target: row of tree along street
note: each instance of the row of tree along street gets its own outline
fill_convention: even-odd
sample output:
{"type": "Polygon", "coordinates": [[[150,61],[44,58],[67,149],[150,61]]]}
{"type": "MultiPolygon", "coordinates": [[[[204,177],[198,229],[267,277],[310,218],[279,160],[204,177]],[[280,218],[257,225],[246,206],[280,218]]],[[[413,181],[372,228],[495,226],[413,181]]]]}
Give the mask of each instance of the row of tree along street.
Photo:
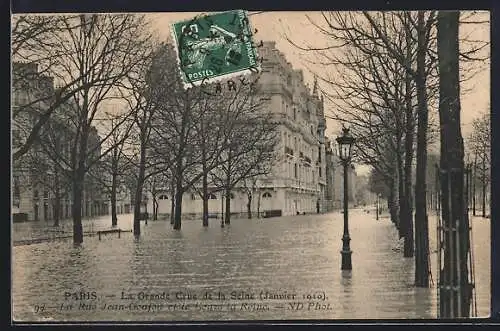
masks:
{"type": "MultiPolygon", "coordinates": [[[[417,11],[413,12],[324,12],[318,20],[308,18],[329,43],[325,46],[304,46],[289,38],[289,42],[312,55],[312,63],[328,66],[320,74],[324,91],[333,105],[332,117],[351,126],[351,131],[356,138],[356,157],[358,161],[373,166],[372,181],[379,183],[377,192],[387,197],[391,219],[399,230],[399,236],[404,239],[404,257],[415,257],[415,285],[428,288],[430,275],[427,201],[428,147],[438,140],[439,144],[440,193],[443,229],[459,229],[459,236],[451,243],[448,235],[444,240],[444,266],[440,273],[440,281],[447,275],[460,289],[458,294],[441,292],[441,316],[468,316],[471,298],[468,274],[467,255],[470,246],[468,234],[469,225],[464,196],[464,179],[466,171],[460,116],[460,96],[467,93],[463,84],[489,63],[489,40],[478,40],[458,31],[467,27],[480,28],[489,24],[489,16],[480,13],[451,11],[417,11]],[[456,299],[451,305],[448,300],[457,296],[462,299],[461,306],[456,299]],[[458,254],[452,251],[453,243],[462,248],[458,254]],[[459,273],[451,276],[458,267],[459,273]]],[[[474,132],[470,141],[471,156],[485,186],[489,149],[489,128],[486,124],[474,132]]]]}
{"type": "Polygon", "coordinates": [[[134,235],[140,236],[141,205],[146,189],[156,192],[168,185],[172,196],[171,223],[174,229],[181,229],[182,199],[184,192],[195,190],[203,200],[203,226],[208,226],[208,196],[216,190],[225,192],[225,225],[230,222],[230,191],[237,186],[247,188],[250,201],[257,176],[267,174],[272,168],[277,137],[276,124],[270,112],[266,112],[262,106],[267,97],[259,90],[258,73],[225,88],[215,85],[183,89],[175,52],[171,45],[158,42],[152,34],[145,16],[133,14],[92,14],[92,15],[14,16],[12,32],[12,51],[14,61],[36,63],[40,69],[37,77],[53,77],[58,86],[51,94],[30,83],[34,77],[21,70],[14,73],[14,88],[29,95],[28,101],[14,106],[13,114],[17,129],[13,145],[14,166],[33,168],[29,175],[42,174],[50,168],[50,183],[57,205],[66,192],[72,193],[73,240],[75,244],[83,243],[82,216],[82,194],[89,179],[105,188],[111,199],[112,211],[112,225],[117,225],[116,198],[118,188],[123,184],[134,189],[134,235]],[[117,100],[120,106],[111,112],[104,106],[117,100]],[[31,121],[21,120],[28,113],[31,121]]]}
{"type": "MultiPolygon", "coordinates": [[[[229,208],[230,190],[269,170],[275,142],[275,126],[269,114],[262,112],[263,95],[254,76],[250,83],[222,93],[200,88],[182,89],[174,53],[168,45],[159,44],[151,34],[144,15],[114,15],[14,16],[12,32],[13,60],[38,63],[43,75],[54,77],[59,87],[50,95],[32,91],[30,101],[13,109],[14,122],[28,112],[34,123],[21,121],[13,145],[14,167],[33,149],[43,150],[62,180],[70,183],[73,200],[74,243],[82,243],[81,203],[85,179],[109,172],[111,196],[124,173],[131,173],[135,190],[134,233],[140,235],[140,204],[146,183],[169,183],[173,196],[173,228],[181,229],[181,195],[201,181],[200,195],[205,198],[203,224],[207,225],[206,201],[208,187],[215,186],[226,191],[226,208],[229,208]],[[69,153],[60,153],[58,135],[54,134],[57,123],[69,125],[71,134],[61,140],[70,144],[69,153]],[[117,98],[125,105],[115,114],[103,114],[103,104],[117,98]],[[100,143],[91,140],[93,127],[99,127],[100,143]]],[[[466,162],[473,164],[474,178],[479,177],[485,193],[489,169],[489,123],[479,120],[474,123],[475,132],[467,142],[469,151],[467,161],[460,120],[461,108],[460,96],[467,93],[463,84],[489,63],[489,40],[478,40],[459,32],[459,28],[489,24],[489,17],[473,12],[441,11],[418,11],[414,12],[325,12],[321,14],[323,22],[310,21],[330,43],[327,47],[302,47],[292,40],[289,42],[316,55],[316,65],[325,66],[320,75],[325,94],[333,106],[331,118],[347,123],[356,139],[356,161],[371,165],[375,175],[382,179],[392,219],[404,241],[404,257],[415,257],[415,285],[429,287],[429,253],[427,195],[429,146],[439,141],[439,185],[441,218],[446,235],[443,240],[444,258],[439,280],[447,281],[440,296],[440,314],[444,317],[468,316],[471,297],[468,257],[470,246],[465,180],[466,162]]],[[[20,82],[33,80],[15,72],[14,79],[20,82]]],[[[25,84],[15,84],[13,88],[26,88],[25,84]]],[[[231,214],[226,210],[226,223],[231,214]]]]}

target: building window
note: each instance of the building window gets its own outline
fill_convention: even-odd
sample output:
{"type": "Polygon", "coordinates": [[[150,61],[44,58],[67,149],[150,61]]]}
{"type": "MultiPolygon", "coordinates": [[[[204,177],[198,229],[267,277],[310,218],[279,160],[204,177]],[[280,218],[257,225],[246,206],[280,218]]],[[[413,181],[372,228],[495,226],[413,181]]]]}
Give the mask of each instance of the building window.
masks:
{"type": "Polygon", "coordinates": [[[217,199],[215,195],[216,194],[210,193],[208,193],[208,198],[209,200],[213,200],[217,199]]]}
{"type": "Polygon", "coordinates": [[[321,162],[322,162],[321,153],[321,146],[319,146],[318,149],[318,161],[321,162]]]}
{"type": "Polygon", "coordinates": [[[167,200],[168,198],[168,196],[163,194],[159,196],[159,200],[167,200]]]}
{"type": "Polygon", "coordinates": [[[196,199],[196,195],[193,193],[191,193],[191,200],[195,200],[196,199]]]}
{"type": "Polygon", "coordinates": [[[262,197],[265,198],[270,198],[273,196],[268,192],[264,192],[266,193],[263,193],[262,197]]]}
{"type": "Polygon", "coordinates": [[[39,191],[38,190],[34,190],[34,198],[37,199],[39,198],[39,191]]]}
{"type": "Polygon", "coordinates": [[[296,162],[294,165],[294,177],[297,178],[298,176],[298,170],[296,162]]]}
{"type": "Polygon", "coordinates": [[[293,119],[296,120],[297,112],[296,113],[296,109],[294,106],[293,113],[293,119]]]}
{"type": "Polygon", "coordinates": [[[319,176],[321,179],[322,175],[322,169],[320,166],[319,171],[319,176]]]}
{"type": "Polygon", "coordinates": [[[235,197],[233,193],[230,193],[230,199],[234,199],[234,197],[235,197]]]}

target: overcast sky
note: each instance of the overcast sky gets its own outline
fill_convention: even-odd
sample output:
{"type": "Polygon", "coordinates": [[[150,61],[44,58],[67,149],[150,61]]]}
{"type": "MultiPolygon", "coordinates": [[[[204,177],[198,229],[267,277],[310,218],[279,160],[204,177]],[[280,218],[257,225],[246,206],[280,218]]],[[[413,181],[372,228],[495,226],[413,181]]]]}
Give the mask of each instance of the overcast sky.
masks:
{"type": "MultiPolygon", "coordinates": [[[[250,12],[250,22],[258,31],[254,38],[256,40],[275,41],[277,47],[285,56],[295,69],[303,69],[306,84],[312,87],[313,75],[308,68],[316,72],[319,68],[308,63],[306,59],[311,59],[311,54],[298,49],[287,41],[284,37],[285,35],[301,46],[305,43],[316,46],[324,46],[328,42],[307,19],[306,14],[316,22],[322,22],[321,12],[250,12]]],[[[467,83],[462,86],[462,91],[468,90],[467,94],[463,93],[461,98],[462,114],[462,128],[464,137],[469,134],[472,120],[484,112],[489,112],[490,90],[490,74],[489,63],[481,63],[483,70],[467,83]]],[[[153,27],[163,41],[170,38],[170,24],[180,20],[189,19],[200,13],[152,13],[153,27]]],[[[490,37],[489,24],[467,24],[460,27],[460,34],[472,39],[489,41],[490,37]]],[[[327,136],[334,137],[339,133],[339,124],[332,120],[327,120],[327,136]]],[[[485,12],[481,16],[489,20],[489,13],[485,12]]],[[[325,110],[326,115],[331,110],[326,103],[325,110]]],[[[359,168],[360,172],[364,173],[367,169],[359,168]]]]}
{"type": "MultiPolygon", "coordinates": [[[[307,65],[313,70],[318,70],[315,66],[307,63],[305,59],[310,58],[310,54],[300,50],[289,43],[283,36],[286,35],[299,44],[306,42],[312,45],[319,46],[326,45],[325,37],[319,34],[316,27],[312,26],[306,17],[307,15],[316,21],[321,22],[321,12],[258,12],[254,15],[251,11],[250,19],[251,23],[258,31],[254,40],[275,41],[277,48],[284,53],[288,61],[297,69],[303,69],[306,83],[311,87],[313,80],[313,74],[307,69],[307,65]]],[[[473,90],[462,96],[462,120],[464,133],[469,130],[469,124],[479,113],[489,111],[490,89],[489,64],[483,65],[484,69],[463,87],[473,90]]],[[[152,15],[154,28],[163,40],[170,37],[170,24],[177,21],[191,18],[200,13],[156,13],[152,15]]],[[[467,25],[461,28],[461,33],[477,40],[489,40],[490,33],[488,25],[467,25]]],[[[328,134],[335,135],[339,129],[334,121],[329,121],[328,134]]]]}

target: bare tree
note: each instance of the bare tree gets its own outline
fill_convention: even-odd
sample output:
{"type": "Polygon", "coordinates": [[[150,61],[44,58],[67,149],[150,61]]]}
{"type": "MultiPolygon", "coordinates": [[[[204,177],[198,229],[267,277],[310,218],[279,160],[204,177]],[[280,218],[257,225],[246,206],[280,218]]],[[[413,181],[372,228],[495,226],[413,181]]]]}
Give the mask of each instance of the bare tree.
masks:
{"type": "Polygon", "coordinates": [[[147,185],[151,194],[152,200],[152,220],[155,221],[158,219],[158,209],[159,205],[158,200],[158,192],[159,194],[161,188],[161,184],[165,182],[165,178],[161,174],[157,174],[157,175],[149,177],[149,179],[147,183],[147,185]]]}
{"type": "MultiPolygon", "coordinates": [[[[413,81],[406,72],[403,64],[393,58],[384,43],[378,42],[377,30],[371,27],[371,23],[361,15],[353,13],[323,13],[327,28],[322,27],[314,23],[322,33],[336,41],[332,46],[322,49],[306,48],[318,53],[321,63],[335,71],[330,75],[321,75],[329,90],[326,94],[334,105],[333,118],[350,124],[353,132],[357,137],[357,152],[358,160],[371,165],[377,165],[379,171],[392,175],[396,172],[398,180],[393,186],[393,191],[397,188],[397,194],[392,193],[390,201],[392,211],[391,215],[400,232],[400,237],[405,237],[405,256],[413,256],[413,236],[411,194],[411,169],[413,157],[413,140],[415,124],[414,103],[415,90],[413,81]],[[385,160],[385,148],[389,148],[389,155],[394,155],[396,159],[385,160]],[[373,144],[373,141],[385,142],[381,144],[373,144]]],[[[383,30],[399,48],[405,61],[412,64],[415,57],[416,41],[413,40],[413,30],[408,16],[403,13],[386,13],[378,15],[376,20],[381,26],[383,30]]]]}
{"type": "MultiPolygon", "coordinates": [[[[384,30],[380,23],[373,18],[367,11],[364,15],[370,23],[372,28],[377,32],[374,41],[383,44],[390,55],[402,65],[405,71],[415,82],[416,86],[418,123],[417,130],[417,162],[415,196],[415,221],[417,232],[417,256],[415,260],[416,265],[415,278],[415,285],[427,288],[429,283],[428,234],[428,229],[426,189],[427,140],[428,114],[427,78],[429,67],[426,63],[426,57],[428,50],[435,13],[431,12],[426,19],[424,11],[418,11],[416,24],[412,22],[411,15],[404,15],[409,24],[414,24],[417,35],[417,45],[416,70],[412,65],[412,61],[404,57],[405,51],[399,49],[397,45],[384,30]]],[[[414,252],[413,243],[413,221],[406,216],[410,216],[406,211],[405,250],[405,256],[413,256],[414,252]]],[[[410,34],[412,29],[408,29],[410,34]]]]}
{"type": "Polygon", "coordinates": [[[21,93],[27,96],[24,103],[15,102],[13,109],[13,119],[26,113],[36,113],[38,116],[24,126],[24,134],[13,139],[13,159],[16,160],[28,152],[30,148],[37,139],[41,129],[58,106],[73,96],[76,92],[72,86],[58,89],[56,94],[46,92],[46,87],[41,92],[38,85],[33,83],[34,78],[38,81],[43,77],[50,86],[58,70],[57,53],[58,53],[57,42],[53,37],[61,31],[62,20],[57,16],[33,15],[14,15],[12,20],[11,39],[11,52],[14,63],[12,72],[13,76],[12,93],[15,99],[17,94],[21,93]]]}
{"type": "Polygon", "coordinates": [[[439,11],[437,19],[437,34],[440,83],[440,104],[439,108],[441,131],[440,139],[441,143],[440,180],[442,195],[441,199],[443,226],[445,230],[443,248],[444,248],[443,267],[440,271],[440,317],[446,318],[469,317],[472,294],[472,287],[469,281],[468,260],[467,256],[470,248],[469,233],[469,223],[464,196],[464,149],[460,121],[460,86],[459,63],[459,11],[439,11]]]}
{"type": "MultiPolygon", "coordinates": [[[[371,142],[379,138],[374,133],[390,134],[395,138],[393,143],[382,145],[383,148],[391,148],[396,156],[395,166],[398,177],[399,185],[390,185],[398,192],[400,205],[399,212],[401,218],[400,235],[405,237],[404,255],[410,257],[414,255],[412,208],[411,196],[412,184],[413,128],[417,122],[417,164],[415,194],[416,252],[416,286],[429,286],[428,244],[426,202],[426,171],[427,145],[437,131],[428,110],[430,106],[437,106],[438,87],[435,12],[421,12],[403,12],[323,13],[324,25],[309,19],[330,42],[326,47],[297,47],[315,53],[320,60],[312,63],[324,67],[326,72],[335,71],[332,75],[320,75],[333,92],[329,98],[338,114],[334,114],[333,118],[344,122],[348,122],[359,131],[358,144],[362,159],[367,163],[378,163],[382,153],[373,151],[374,147],[364,146],[363,142],[371,142]],[[381,108],[392,109],[395,121],[388,121],[379,116],[381,108]],[[386,72],[393,73],[393,77],[387,76],[386,72]],[[376,64],[368,67],[370,60],[376,64]],[[416,105],[412,102],[415,95],[416,105]],[[377,121],[373,121],[372,117],[377,117],[377,121]],[[405,148],[399,147],[402,142],[405,148]],[[413,115],[416,107],[417,113],[413,115]]],[[[486,43],[475,41],[475,47],[471,46],[461,49],[460,56],[470,62],[483,59],[470,57],[485,48],[486,43]]],[[[469,79],[475,74],[474,68],[467,68],[462,76],[462,81],[469,79]]],[[[473,44],[475,40],[467,40],[473,44]]]]}
{"type": "Polygon", "coordinates": [[[117,214],[117,195],[123,181],[126,169],[130,166],[129,161],[123,152],[126,146],[125,142],[128,138],[132,128],[133,121],[122,121],[121,115],[106,113],[101,128],[107,132],[112,132],[108,140],[104,142],[104,147],[109,146],[110,152],[98,162],[94,168],[89,171],[89,176],[101,184],[101,186],[109,196],[111,207],[111,226],[116,228],[118,219],[117,214]]]}
{"type": "Polygon", "coordinates": [[[247,197],[247,205],[246,203],[247,211],[247,217],[252,220],[252,202],[255,195],[258,194],[257,189],[258,177],[254,176],[250,177],[243,180],[243,184],[242,186],[243,190],[247,197]]]}
{"type": "Polygon", "coordinates": [[[472,122],[472,131],[469,140],[471,149],[472,149],[476,165],[474,181],[479,179],[481,187],[482,218],[486,217],[486,212],[487,188],[491,178],[490,172],[491,170],[490,166],[491,162],[490,154],[491,152],[491,130],[490,117],[488,113],[484,113],[472,122]],[[479,166],[477,166],[478,160],[479,162],[479,166]]]}
{"type": "Polygon", "coordinates": [[[136,67],[134,71],[130,72],[122,90],[122,96],[126,101],[133,114],[132,118],[135,125],[130,138],[130,148],[133,152],[128,161],[135,165],[136,172],[134,176],[135,180],[134,189],[134,236],[140,236],[141,207],[143,199],[143,190],[145,182],[151,177],[168,170],[171,166],[170,153],[165,148],[156,132],[159,128],[157,122],[164,104],[164,99],[169,97],[170,93],[178,87],[178,79],[176,79],[173,49],[168,45],[160,45],[156,48],[150,45],[153,52],[148,54],[141,65],[136,67]]]}
{"type": "Polygon", "coordinates": [[[70,151],[71,137],[73,133],[73,128],[67,125],[67,122],[63,119],[52,116],[42,129],[37,142],[33,145],[34,149],[19,159],[24,159],[25,156],[32,156],[34,163],[31,164],[31,169],[41,171],[40,167],[44,170],[33,175],[42,181],[42,185],[52,191],[53,197],[53,208],[54,226],[59,226],[59,222],[61,217],[61,201],[62,197],[67,196],[71,189],[70,151]]]}
{"type": "MultiPolygon", "coordinates": [[[[100,15],[100,17],[115,17],[108,20],[108,25],[102,24],[94,24],[95,20],[84,20],[89,15],[13,15],[11,38],[11,48],[14,67],[27,66],[34,67],[38,75],[54,81],[58,87],[53,94],[40,94],[36,88],[25,89],[33,77],[32,70],[13,70],[13,93],[21,89],[25,93],[29,93],[29,101],[13,109],[13,116],[16,117],[26,112],[32,112],[36,107],[37,115],[32,124],[25,128],[25,134],[21,139],[17,139],[13,147],[13,159],[17,159],[29,151],[30,147],[35,143],[42,128],[53,114],[65,103],[82,95],[93,86],[109,86],[110,82],[118,80],[122,77],[122,72],[112,71],[111,58],[116,62],[120,59],[131,58],[135,51],[119,53],[111,50],[121,47],[123,52],[125,43],[133,44],[140,43],[140,38],[131,38],[131,34],[140,29],[143,19],[128,15],[128,19],[118,22],[120,15],[100,15]],[[102,75],[104,70],[108,70],[108,75],[102,75]],[[96,37],[96,31],[100,31],[100,36],[96,37]],[[92,55],[88,50],[94,50],[92,55]],[[38,107],[43,103],[45,107],[38,107]],[[91,38],[95,44],[90,43],[91,38]]],[[[124,66],[124,71],[129,70],[130,66],[124,66]]]]}
{"type": "MultiPolygon", "coordinates": [[[[230,146],[235,135],[243,135],[246,130],[259,129],[250,123],[258,117],[264,121],[265,116],[255,114],[259,109],[261,103],[257,95],[256,84],[260,76],[256,75],[248,81],[241,79],[239,85],[231,80],[227,82],[227,88],[223,91],[221,86],[216,84],[214,88],[209,89],[204,101],[200,105],[205,109],[200,109],[201,115],[197,123],[197,133],[199,150],[201,157],[201,175],[202,185],[199,193],[203,201],[203,225],[208,226],[208,213],[209,183],[218,188],[212,188],[211,192],[223,190],[227,191],[225,186],[221,182],[219,173],[224,166],[228,162],[227,157],[234,158],[235,152],[230,146]],[[246,121],[251,121],[246,123],[250,128],[240,125],[246,121]],[[254,116],[250,116],[253,112],[254,116]]],[[[252,165],[253,169],[247,169],[248,173],[242,175],[251,177],[267,172],[266,168],[268,164],[264,158],[268,156],[263,150],[259,164],[252,165]]],[[[226,205],[230,203],[231,194],[226,192],[226,205]]],[[[256,154],[258,149],[263,146],[254,146],[256,154]]],[[[242,180],[241,176],[235,176],[234,179],[242,180]]],[[[243,157],[239,150],[235,155],[243,157]]],[[[241,141],[239,143],[245,144],[253,142],[241,141]]],[[[248,161],[253,157],[248,153],[248,161]]],[[[228,212],[225,217],[228,221],[228,212]]]]}
{"type": "MultiPolygon", "coordinates": [[[[224,142],[224,112],[219,108],[224,108],[224,96],[221,89],[219,93],[212,91],[206,94],[205,99],[198,104],[200,115],[199,120],[195,123],[196,139],[197,146],[199,147],[201,168],[201,189],[197,190],[203,202],[202,217],[202,226],[209,226],[208,218],[209,218],[208,212],[209,186],[209,177],[210,171],[218,165],[220,155],[222,151],[221,147],[224,142]]],[[[198,186],[194,185],[195,191],[198,186]]]]}
{"type": "Polygon", "coordinates": [[[235,103],[235,107],[228,112],[230,121],[225,128],[227,144],[220,155],[220,165],[211,173],[212,179],[217,187],[224,190],[225,202],[225,215],[224,224],[229,224],[231,215],[230,206],[232,191],[237,185],[248,179],[269,174],[274,164],[277,145],[277,127],[278,123],[271,112],[266,110],[256,85],[252,84],[247,87],[243,85],[244,91],[235,103]]]}
{"type": "MultiPolygon", "coordinates": [[[[113,89],[119,86],[124,77],[139,63],[143,62],[144,49],[148,37],[144,30],[145,21],[143,16],[124,14],[83,15],[59,17],[62,21],[60,31],[52,37],[57,39],[58,45],[57,49],[62,51],[57,54],[58,62],[60,69],[60,80],[67,85],[75,86],[79,89],[68,99],[70,112],[67,114],[74,131],[71,147],[71,155],[70,164],[73,193],[73,240],[75,244],[83,243],[83,237],[81,208],[85,177],[90,168],[101,158],[108,154],[113,147],[101,150],[102,143],[112,137],[113,131],[107,132],[100,138],[97,133],[94,124],[98,119],[98,114],[103,102],[107,99],[114,97],[113,89]],[[92,139],[95,135],[100,139],[92,139]]],[[[126,122],[125,115],[121,121],[126,122]]]]}
{"type": "Polygon", "coordinates": [[[175,192],[174,202],[174,218],[173,228],[177,230],[181,229],[182,200],[183,194],[195,183],[201,178],[200,165],[200,155],[198,150],[196,134],[196,125],[200,119],[199,103],[203,101],[203,92],[198,88],[192,88],[185,90],[182,85],[174,54],[170,53],[167,60],[172,64],[162,77],[156,84],[163,92],[153,98],[157,113],[154,120],[151,124],[151,133],[155,140],[151,145],[152,153],[169,165],[171,176],[174,186],[172,191],[175,192]]]}

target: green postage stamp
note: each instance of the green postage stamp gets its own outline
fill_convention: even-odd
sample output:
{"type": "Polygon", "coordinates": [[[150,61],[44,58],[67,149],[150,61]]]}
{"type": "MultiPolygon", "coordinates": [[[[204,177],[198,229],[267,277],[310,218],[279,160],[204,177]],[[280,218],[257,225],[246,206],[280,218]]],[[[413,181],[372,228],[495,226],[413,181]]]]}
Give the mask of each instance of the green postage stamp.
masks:
{"type": "Polygon", "coordinates": [[[185,88],[196,86],[206,83],[211,83],[241,75],[259,71],[260,67],[247,12],[243,10],[235,10],[226,12],[203,15],[189,20],[177,22],[172,25],[172,33],[181,75],[185,88]]]}

